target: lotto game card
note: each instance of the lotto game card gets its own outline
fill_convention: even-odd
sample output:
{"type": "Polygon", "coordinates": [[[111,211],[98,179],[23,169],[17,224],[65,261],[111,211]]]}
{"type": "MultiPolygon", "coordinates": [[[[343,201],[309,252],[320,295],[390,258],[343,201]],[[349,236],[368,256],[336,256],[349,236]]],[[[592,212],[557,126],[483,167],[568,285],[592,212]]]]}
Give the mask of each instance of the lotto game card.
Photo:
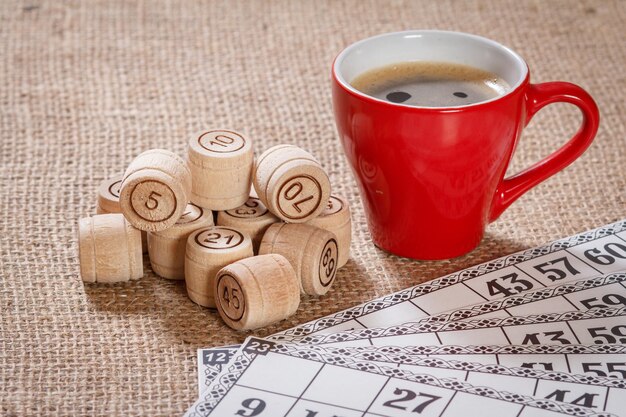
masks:
{"type": "Polygon", "coordinates": [[[282,336],[300,336],[321,333],[331,333],[346,330],[390,326],[416,320],[459,308],[517,295],[528,291],[626,270],[626,219],[551,243],[546,245],[518,252],[406,289],[280,332],[270,337],[280,341],[282,336]]]}
{"type": "Polygon", "coordinates": [[[293,337],[284,343],[290,342],[316,345],[361,346],[373,345],[380,346],[445,345],[479,345],[484,343],[505,345],[576,344],[626,344],[626,307],[618,308],[608,308],[600,307],[585,311],[574,311],[563,313],[554,313],[467,321],[441,322],[436,319],[424,319],[417,322],[385,328],[362,329],[328,334],[318,334],[301,337],[293,337]]]}
{"type": "MultiPolygon", "coordinates": [[[[514,378],[518,378],[517,373],[527,371],[527,376],[519,381],[531,378],[542,383],[541,390],[557,392],[546,394],[558,400],[499,390],[469,383],[460,378],[448,378],[401,368],[397,366],[386,366],[382,362],[351,356],[352,351],[346,350],[338,355],[323,347],[283,344],[261,339],[249,338],[235,355],[231,362],[209,387],[204,397],[188,410],[187,416],[215,416],[238,415],[266,417],[273,416],[306,417],[337,416],[466,416],[469,410],[480,410],[481,416],[555,416],[559,415],[598,416],[611,414],[583,405],[557,401],[563,397],[558,391],[564,387],[555,374],[527,369],[506,371],[514,378]]],[[[609,391],[601,408],[621,407],[619,392],[623,387],[623,380],[615,383],[606,378],[595,378],[593,388],[587,388],[592,398],[597,390],[609,391]]],[[[582,388],[575,377],[570,377],[567,382],[582,388]]],[[[520,391],[529,391],[527,382],[520,382],[520,391]]],[[[473,365],[472,373],[480,374],[481,365],[473,365]]]]}
{"type": "MultiPolygon", "coordinates": [[[[324,345],[313,349],[346,349],[356,356],[354,349],[385,349],[354,347],[365,344],[405,346],[425,342],[420,337],[436,337],[435,345],[457,342],[455,346],[474,358],[498,363],[501,357],[523,360],[521,355],[541,355],[546,362],[521,362],[522,369],[499,367],[496,371],[504,376],[489,379],[498,391],[507,386],[503,377],[520,381],[513,384],[515,394],[530,394],[526,372],[532,371],[536,381],[543,381],[540,387],[553,387],[553,391],[543,397],[560,402],[567,401],[569,391],[559,388],[549,373],[557,362],[557,369],[571,371],[578,368],[587,374],[597,372],[597,378],[592,384],[597,391],[582,392],[584,384],[580,379],[568,381],[582,393],[569,403],[588,406],[597,402],[603,402],[602,411],[615,411],[614,400],[623,387],[609,387],[602,374],[609,375],[622,374],[623,352],[594,352],[593,362],[576,362],[573,353],[518,352],[503,356],[502,352],[478,353],[483,347],[460,346],[487,340],[491,343],[520,343],[519,349],[550,348],[545,343],[573,344],[589,342],[585,329],[596,343],[626,343],[626,326],[619,325],[619,320],[624,320],[624,309],[605,308],[613,306],[623,307],[626,299],[625,274],[617,271],[626,269],[626,221],[622,221],[541,247],[525,251],[452,274],[274,335],[269,339],[324,345]],[[390,324],[413,321],[401,326],[364,330],[376,323],[390,324]],[[530,312],[553,313],[524,317],[516,317],[530,312]],[[336,334],[324,334],[341,329],[357,329],[336,334]],[[513,335],[525,332],[525,339],[518,340],[513,335]],[[594,309],[594,313],[576,315],[589,309],[594,309]],[[420,317],[428,317],[434,313],[438,316],[416,321],[420,317]],[[530,369],[536,366],[547,366],[544,370],[530,369]],[[493,329],[502,337],[493,339],[493,329]],[[472,320],[469,326],[463,326],[463,321],[472,320]],[[477,298],[467,298],[470,290],[477,298]],[[469,306],[474,301],[479,301],[470,308],[458,308],[469,306]],[[606,321],[607,326],[593,326],[606,321]],[[463,320],[455,326],[449,322],[463,320]],[[529,326],[538,332],[528,332],[529,326]]],[[[397,360],[396,352],[390,352],[379,365],[390,365],[458,379],[463,371],[463,381],[476,383],[487,374],[479,363],[447,361],[418,354],[402,354],[401,358],[411,358],[411,364],[397,360]],[[470,363],[472,369],[462,369],[462,364],[470,363]]],[[[220,372],[224,372],[229,359],[238,357],[234,347],[199,350],[199,384],[202,392],[220,372]]],[[[532,395],[542,392],[537,382],[532,395]]],[[[442,349],[447,346],[429,346],[428,349],[442,349]]],[[[205,391],[201,398],[210,396],[211,392],[205,391]]],[[[386,349],[407,349],[400,346],[386,349]]],[[[413,348],[427,349],[424,345],[413,348]]],[[[555,378],[564,378],[557,373],[555,378]]]]}

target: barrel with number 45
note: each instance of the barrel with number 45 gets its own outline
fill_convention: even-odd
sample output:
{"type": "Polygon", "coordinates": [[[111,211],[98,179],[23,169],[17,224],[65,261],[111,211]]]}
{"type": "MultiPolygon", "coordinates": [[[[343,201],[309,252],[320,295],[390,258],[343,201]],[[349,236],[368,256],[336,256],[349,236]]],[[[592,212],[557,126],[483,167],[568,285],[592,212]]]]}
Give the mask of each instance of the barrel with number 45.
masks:
{"type": "Polygon", "coordinates": [[[298,279],[293,268],[287,259],[281,255],[275,254],[268,254],[239,260],[225,267],[218,272],[215,282],[215,298],[218,311],[223,320],[231,327],[238,330],[248,330],[263,327],[284,319],[295,313],[300,302],[300,291],[298,279]]]}

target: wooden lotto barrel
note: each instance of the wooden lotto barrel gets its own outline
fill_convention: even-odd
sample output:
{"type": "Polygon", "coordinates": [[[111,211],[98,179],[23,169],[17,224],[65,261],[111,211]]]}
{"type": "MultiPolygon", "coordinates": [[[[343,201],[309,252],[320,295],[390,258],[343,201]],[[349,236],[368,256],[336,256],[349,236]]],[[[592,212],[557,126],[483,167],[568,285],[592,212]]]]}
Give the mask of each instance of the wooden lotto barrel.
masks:
{"type": "Polygon", "coordinates": [[[336,235],[339,250],[338,263],[338,268],[343,267],[347,262],[350,256],[351,234],[351,222],[350,209],[346,199],[337,195],[332,195],[329,199],[324,211],[317,217],[306,223],[332,232],[336,235]]]}
{"type": "Polygon", "coordinates": [[[97,214],[121,213],[122,212],[119,200],[121,184],[123,177],[122,175],[118,175],[111,178],[106,179],[101,182],[98,188],[97,206],[96,210],[97,214]]]}
{"type": "Polygon", "coordinates": [[[286,258],[277,254],[268,254],[239,260],[223,268],[219,271],[215,280],[215,298],[218,312],[227,325],[238,330],[250,330],[266,326],[284,319],[294,314],[300,304],[300,290],[297,276],[292,266],[286,258]]]}
{"type": "Polygon", "coordinates": [[[250,236],[253,245],[254,253],[258,253],[258,249],[264,233],[269,226],[280,221],[277,217],[272,214],[258,198],[250,197],[244,204],[234,209],[218,212],[217,217],[217,224],[221,226],[230,226],[245,232],[250,236]]]}
{"type": "MultiPolygon", "coordinates": [[[[121,205],[119,200],[121,184],[123,178],[122,174],[114,177],[103,180],[99,185],[96,212],[98,214],[122,213],[121,205]]],[[[141,231],[142,245],[142,249],[143,253],[147,253],[148,249],[147,244],[147,231],[141,231]]]]}
{"type": "Polygon", "coordinates": [[[82,280],[86,282],[111,283],[141,278],[143,274],[143,259],[141,245],[141,236],[140,231],[132,226],[120,212],[111,214],[102,214],[80,219],[78,230],[80,271],[82,280]]]}
{"type": "Polygon", "coordinates": [[[188,150],[188,159],[193,178],[191,201],[199,206],[214,210],[227,210],[239,207],[248,199],[254,159],[251,141],[240,133],[230,130],[211,130],[195,136],[189,141],[188,150]]]}
{"type": "Polygon", "coordinates": [[[289,260],[299,279],[301,292],[310,295],[323,295],[329,290],[335,279],[338,263],[338,245],[336,236],[332,232],[313,226],[305,224],[297,224],[277,223],[269,227],[263,237],[259,250],[259,255],[274,253],[282,255],[289,260]]]}
{"type": "Polygon", "coordinates": [[[310,154],[304,150],[293,145],[278,145],[267,150],[259,157],[256,163],[253,178],[254,187],[260,199],[269,210],[280,219],[290,223],[302,223],[312,219],[322,212],[330,195],[330,182],[328,176],[317,160],[310,154]]]}
{"type": "Polygon", "coordinates": [[[185,279],[188,296],[191,300],[200,305],[215,308],[214,289],[215,277],[218,271],[225,266],[241,259],[253,256],[252,244],[250,238],[245,233],[229,227],[213,226],[199,229],[191,233],[188,238],[185,254],[185,279]]]}
{"type": "Polygon", "coordinates": [[[177,155],[169,151],[158,149],[154,149],[142,153],[133,160],[125,172],[120,191],[120,204],[125,217],[137,228],[148,231],[160,231],[172,226],[182,214],[189,200],[192,180],[190,171],[185,161],[177,155]]]}
{"type": "Polygon", "coordinates": [[[148,249],[151,265],[154,272],[158,275],[167,279],[180,280],[184,280],[185,251],[189,235],[195,230],[213,225],[213,215],[211,211],[189,203],[181,217],[176,222],[172,227],[158,232],[148,232],[148,249]]]}

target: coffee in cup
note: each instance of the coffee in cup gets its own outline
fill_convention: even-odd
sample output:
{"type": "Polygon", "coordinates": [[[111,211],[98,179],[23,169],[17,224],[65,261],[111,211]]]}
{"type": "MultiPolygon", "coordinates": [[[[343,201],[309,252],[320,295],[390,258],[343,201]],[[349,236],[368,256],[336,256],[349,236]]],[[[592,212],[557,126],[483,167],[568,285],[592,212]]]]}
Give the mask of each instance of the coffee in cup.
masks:
{"type": "Polygon", "coordinates": [[[399,62],[365,71],[350,82],[353,87],[363,93],[376,98],[394,103],[422,107],[447,107],[462,106],[487,101],[506,94],[512,87],[501,77],[491,72],[470,66],[451,62],[419,61],[399,62]]]}

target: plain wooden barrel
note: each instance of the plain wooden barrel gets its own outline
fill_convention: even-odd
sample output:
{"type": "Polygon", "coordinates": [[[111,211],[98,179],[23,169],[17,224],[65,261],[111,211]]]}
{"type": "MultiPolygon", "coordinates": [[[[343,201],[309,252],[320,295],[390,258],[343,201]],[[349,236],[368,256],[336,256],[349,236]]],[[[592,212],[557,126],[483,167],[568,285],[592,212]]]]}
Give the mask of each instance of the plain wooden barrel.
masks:
{"type": "Polygon", "coordinates": [[[185,255],[185,281],[188,295],[191,300],[200,305],[215,308],[214,289],[215,277],[218,271],[225,266],[241,259],[253,256],[253,252],[251,240],[247,234],[230,227],[214,226],[199,229],[191,233],[188,238],[185,255]]]}
{"type": "Polygon", "coordinates": [[[120,191],[120,204],[125,217],[137,228],[148,231],[160,231],[172,226],[181,216],[187,205],[191,191],[192,177],[186,161],[170,151],[154,149],[142,153],[133,160],[125,172],[120,191]]]}
{"type": "Polygon", "coordinates": [[[351,234],[352,234],[350,209],[346,199],[337,195],[332,195],[329,199],[324,211],[317,217],[309,221],[308,224],[333,232],[336,236],[339,249],[338,268],[343,267],[347,262],[350,256],[351,234]]]}
{"type": "Polygon", "coordinates": [[[330,289],[335,279],[338,263],[338,245],[336,236],[330,231],[306,224],[295,224],[279,223],[270,226],[264,235],[259,250],[260,255],[274,253],[282,255],[289,260],[299,279],[301,292],[308,295],[323,295],[330,289]]]}
{"type": "MultiPolygon", "coordinates": [[[[122,211],[119,199],[121,184],[123,178],[122,174],[114,177],[103,180],[100,184],[98,190],[96,213],[99,214],[122,213],[122,211]]],[[[141,231],[142,245],[143,254],[148,252],[147,239],[147,231],[141,231]]]]}
{"type": "Polygon", "coordinates": [[[239,260],[223,268],[219,271],[215,280],[215,298],[218,312],[227,325],[238,330],[250,330],[266,326],[287,318],[296,312],[300,302],[300,290],[297,276],[293,268],[287,259],[281,255],[275,254],[268,254],[239,260]]]}
{"type": "Polygon", "coordinates": [[[191,201],[199,206],[214,210],[227,210],[236,208],[245,203],[249,196],[254,158],[251,141],[240,133],[230,130],[222,130],[218,129],[204,132],[191,138],[188,145],[188,160],[193,179],[191,201]]]}
{"type": "Polygon", "coordinates": [[[184,280],[185,253],[187,244],[187,239],[192,232],[198,229],[213,226],[213,215],[211,211],[197,206],[195,204],[189,203],[182,215],[172,227],[158,232],[148,232],[148,251],[152,268],[155,273],[160,276],[168,279],[179,280],[184,280]]]}
{"type": "Polygon", "coordinates": [[[141,236],[140,231],[132,226],[120,212],[111,214],[102,214],[80,219],[78,229],[79,255],[81,278],[85,282],[111,283],[141,278],[143,274],[143,258],[141,246],[141,236]]]}
{"type": "Polygon", "coordinates": [[[253,185],[260,199],[271,212],[283,221],[291,223],[302,223],[308,221],[317,216],[323,211],[330,194],[330,182],[328,176],[317,160],[310,154],[304,150],[293,145],[279,145],[266,150],[256,161],[253,178],[253,185]]]}
{"type": "Polygon", "coordinates": [[[269,226],[280,221],[277,217],[272,214],[258,198],[253,197],[249,197],[247,201],[242,205],[234,209],[218,212],[217,217],[217,224],[221,226],[229,226],[245,232],[249,235],[252,240],[254,252],[256,254],[260,245],[263,235],[269,226]]]}

